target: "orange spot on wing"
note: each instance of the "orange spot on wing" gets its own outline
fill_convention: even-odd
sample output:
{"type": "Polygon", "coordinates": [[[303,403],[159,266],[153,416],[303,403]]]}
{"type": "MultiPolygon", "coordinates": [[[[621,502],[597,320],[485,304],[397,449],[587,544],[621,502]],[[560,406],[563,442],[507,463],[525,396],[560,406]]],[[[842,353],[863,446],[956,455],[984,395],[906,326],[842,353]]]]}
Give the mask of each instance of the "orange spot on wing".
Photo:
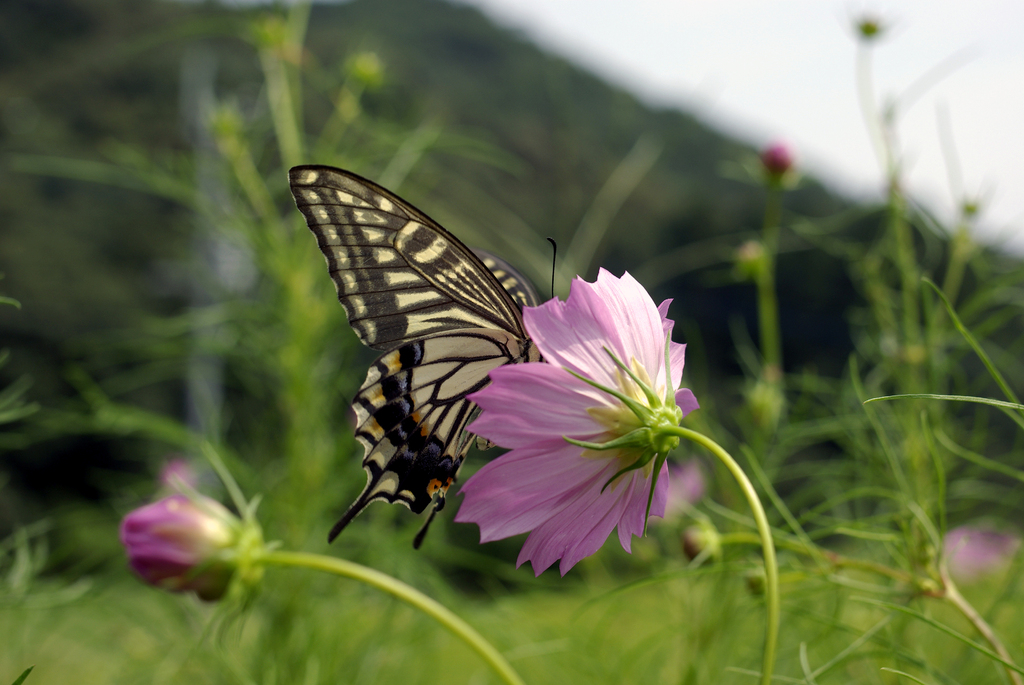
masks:
{"type": "Polygon", "coordinates": [[[428,484],[426,489],[428,495],[432,497],[438,490],[445,492],[448,490],[453,483],[453,478],[449,477],[444,484],[438,479],[432,479],[428,484]]]}

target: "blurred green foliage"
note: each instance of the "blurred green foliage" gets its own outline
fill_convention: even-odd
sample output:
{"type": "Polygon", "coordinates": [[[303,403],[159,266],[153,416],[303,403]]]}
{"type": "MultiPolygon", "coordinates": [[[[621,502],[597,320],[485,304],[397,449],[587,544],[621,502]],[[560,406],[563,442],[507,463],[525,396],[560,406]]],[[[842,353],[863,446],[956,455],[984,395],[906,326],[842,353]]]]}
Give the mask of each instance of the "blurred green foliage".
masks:
{"type": "MultiPolygon", "coordinates": [[[[25,306],[0,308],[9,362],[0,371],[3,463],[0,506],[0,671],[14,678],[33,662],[32,682],[211,682],[490,682],[479,660],[427,619],[365,587],[292,571],[270,571],[262,594],[242,612],[147,589],[128,576],[115,535],[118,517],[156,494],[155,474],[172,453],[198,460],[204,440],[217,446],[247,495],[264,494],[259,514],[268,536],[294,549],[326,551],[326,528],[363,484],[346,409],[371,357],[348,328],[315,245],[287,193],[285,169],[303,161],[338,165],[375,179],[418,204],[468,243],[495,250],[546,285],[550,267],[545,235],[569,249],[555,286],[564,295],[571,273],[629,269],[659,297],[675,297],[676,338],[689,343],[686,378],[703,405],[692,422],[745,459],[770,511],[783,566],[783,639],[778,672],[794,683],[899,682],[884,666],[933,683],[1004,683],[1005,670],[936,624],[977,640],[978,623],[963,610],[968,600],[999,635],[1019,634],[1019,562],[958,594],[941,561],[945,530],[969,519],[1019,520],[1024,430],[989,406],[921,400],[862,404],[869,397],[909,392],[1002,398],[1001,387],[1021,388],[1021,264],[972,242],[973,211],[950,229],[901,194],[898,164],[886,170],[891,195],[882,207],[853,207],[808,179],[780,196],[776,213],[760,175],[743,171],[754,152],[679,112],[654,110],[490,24],[474,9],[435,2],[384,0],[289,8],[54,0],[0,6],[2,111],[0,262],[6,292],[25,306]],[[761,300],[734,261],[741,244],[758,239],[773,269],[782,366],[770,371],[755,337],[761,300]],[[930,275],[979,344],[974,349],[922,277],[930,275]],[[898,606],[858,601],[868,595],[898,606]]],[[[420,521],[399,507],[372,506],[328,551],[390,573],[452,607],[502,649],[528,682],[747,683],[760,658],[761,599],[744,581],[759,569],[741,496],[714,467],[714,489],[690,514],[723,536],[721,558],[687,561],[680,549],[681,522],[658,524],[628,557],[612,544],[563,579],[512,568],[520,539],[477,546],[476,531],[441,518],[419,554],[409,544],[420,521]]],[[[219,485],[207,472],[197,487],[216,496],[219,485]]],[[[473,454],[463,479],[487,457],[473,454]]]]}

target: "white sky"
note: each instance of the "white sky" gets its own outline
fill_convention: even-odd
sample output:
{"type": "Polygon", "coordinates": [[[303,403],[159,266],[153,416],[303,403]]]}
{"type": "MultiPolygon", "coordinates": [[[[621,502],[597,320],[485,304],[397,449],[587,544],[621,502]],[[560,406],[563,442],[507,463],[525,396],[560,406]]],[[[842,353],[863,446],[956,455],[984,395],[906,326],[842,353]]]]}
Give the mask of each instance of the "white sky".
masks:
{"type": "Polygon", "coordinates": [[[1020,0],[888,0],[871,4],[838,0],[459,0],[479,7],[500,24],[517,28],[536,43],[639,95],[646,102],[689,110],[714,127],[759,146],[781,139],[795,148],[800,166],[839,190],[856,197],[879,196],[881,172],[861,117],[855,78],[856,47],[850,30],[854,18],[870,14],[891,27],[872,50],[877,101],[886,103],[941,65],[955,63],[902,114],[899,130],[910,192],[948,220],[964,194],[983,198],[982,229],[992,240],[1009,239],[1016,251],[1024,251],[1024,3],[1020,0]],[[953,194],[941,142],[939,119],[944,117],[959,159],[960,188],[953,194]]]}

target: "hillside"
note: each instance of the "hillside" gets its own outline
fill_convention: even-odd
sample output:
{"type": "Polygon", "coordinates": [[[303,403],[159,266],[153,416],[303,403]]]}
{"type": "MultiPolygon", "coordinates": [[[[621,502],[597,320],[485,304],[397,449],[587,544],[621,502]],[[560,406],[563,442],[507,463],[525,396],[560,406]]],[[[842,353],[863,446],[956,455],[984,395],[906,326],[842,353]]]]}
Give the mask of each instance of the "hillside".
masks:
{"type": "MultiPolygon", "coordinates": [[[[546,284],[551,262],[545,235],[559,239],[563,260],[581,262],[571,237],[584,220],[609,226],[582,266],[591,277],[599,264],[617,272],[627,269],[651,285],[657,298],[674,297],[673,313],[691,345],[695,383],[736,371],[729,323],[739,317],[755,328],[753,289],[729,276],[733,249],[761,224],[763,189],[723,177],[722,168],[755,152],[680,111],[650,109],[630,95],[550,55],[470,8],[433,0],[361,0],[313,7],[307,40],[308,60],[328,74],[353,54],[373,52],[383,64],[383,84],[365,95],[365,112],[383,131],[414,131],[423,142],[398,190],[467,241],[503,253],[541,284],[546,284]],[[624,193],[623,205],[593,203],[630,151],[653,162],[624,193]]],[[[158,2],[128,3],[121,0],[39,0],[0,7],[4,49],[0,54],[0,91],[5,92],[0,175],[0,264],[3,292],[22,301],[23,309],[0,309],[0,328],[13,360],[2,370],[6,381],[28,373],[35,381],[30,397],[50,407],[79,392],[66,382],[67,365],[92,355],[83,337],[136,328],[148,317],[178,312],[195,297],[194,217],[180,205],[132,190],[133,179],[118,177],[114,186],[82,180],[95,172],[89,163],[168,159],[207,147],[194,110],[195,81],[207,79],[218,97],[236,103],[258,123],[266,115],[257,59],[244,23],[262,10],[158,2]],[[75,160],[39,175],[19,155],[40,155],[75,160]]],[[[843,314],[855,299],[843,268],[825,253],[798,244],[781,259],[779,285],[788,361],[836,370],[850,347],[843,314]]],[[[136,462],[135,449],[118,441],[69,438],[11,455],[21,486],[97,494],[86,474],[97,465],[118,468],[136,462]]],[[[181,413],[181,371],[163,370],[160,382],[135,392],[134,401],[171,415],[181,413]]],[[[825,216],[846,205],[810,180],[785,199],[793,215],[825,216]]],[[[330,99],[313,83],[305,97],[307,126],[318,131],[330,110],[330,99]]],[[[370,151],[358,159],[308,159],[352,167],[377,179],[391,159],[370,151]]],[[[556,288],[564,294],[569,274],[563,268],[556,288]]],[[[281,173],[280,200],[287,202],[281,173]]]]}

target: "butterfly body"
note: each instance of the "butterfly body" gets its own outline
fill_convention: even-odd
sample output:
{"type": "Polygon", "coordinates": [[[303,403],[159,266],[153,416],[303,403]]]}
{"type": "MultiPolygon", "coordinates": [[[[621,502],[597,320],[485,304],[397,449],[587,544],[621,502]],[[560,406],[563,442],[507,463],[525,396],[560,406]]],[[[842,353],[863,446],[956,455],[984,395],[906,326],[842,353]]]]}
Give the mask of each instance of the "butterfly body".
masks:
{"type": "Polygon", "coordinates": [[[356,415],[356,438],[363,446],[367,486],[329,533],[331,541],[369,503],[380,500],[404,505],[421,514],[433,500],[435,513],[443,507],[445,493],[454,482],[470,443],[466,428],[476,408],[466,396],[486,386],[489,372],[500,365],[540,360],[539,353],[522,326],[521,307],[539,302],[533,287],[506,262],[483,252],[474,252],[415,207],[369,180],[333,167],[312,165],[292,168],[289,175],[293,197],[318,242],[351,325],[365,345],[385,352],[372,364],[352,406],[356,415]]]}

